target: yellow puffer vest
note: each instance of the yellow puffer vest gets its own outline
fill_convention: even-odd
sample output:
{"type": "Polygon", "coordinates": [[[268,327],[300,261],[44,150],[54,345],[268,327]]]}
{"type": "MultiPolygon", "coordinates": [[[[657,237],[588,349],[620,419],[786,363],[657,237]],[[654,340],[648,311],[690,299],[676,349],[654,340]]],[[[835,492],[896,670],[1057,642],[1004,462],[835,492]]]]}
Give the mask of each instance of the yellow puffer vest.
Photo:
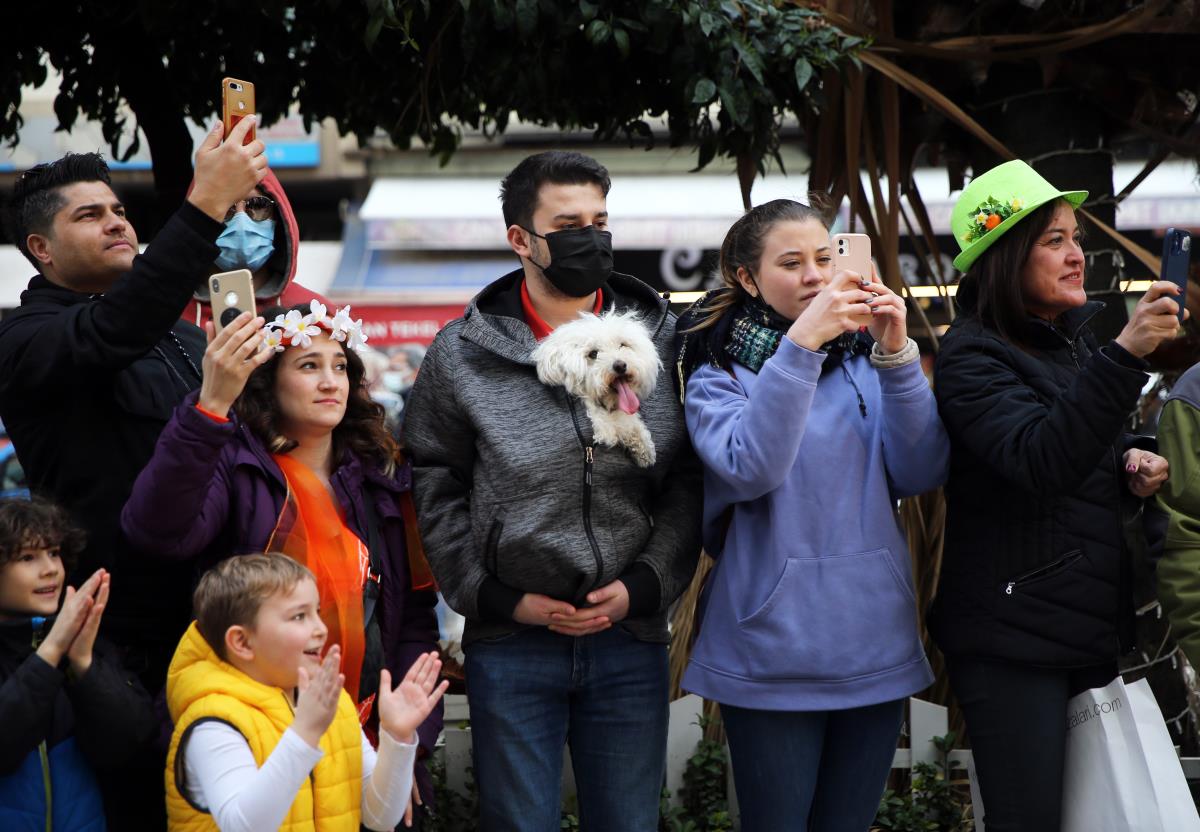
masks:
{"type": "MultiPolygon", "coordinates": [[[[217,719],[232,725],[245,737],[260,768],[294,719],[293,709],[281,689],[259,683],[219,658],[206,642],[193,622],[178,646],[168,671],[167,702],[174,726],[166,768],[166,796],[170,831],[218,830],[212,815],[192,805],[180,790],[184,769],[180,749],[181,741],[198,720],[217,719]]],[[[356,832],[360,829],[362,774],[361,728],[351,698],[343,690],[334,721],[319,742],[324,754],[298,793],[280,829],[289,832],[356,832]]]]}

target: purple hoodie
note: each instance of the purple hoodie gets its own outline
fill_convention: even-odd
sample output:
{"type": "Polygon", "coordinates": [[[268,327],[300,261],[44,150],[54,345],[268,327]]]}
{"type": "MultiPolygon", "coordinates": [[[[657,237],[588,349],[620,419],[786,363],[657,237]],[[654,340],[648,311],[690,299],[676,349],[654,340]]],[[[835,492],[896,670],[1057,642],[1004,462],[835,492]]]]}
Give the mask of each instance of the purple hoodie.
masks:
{"type": "Polygon", "coordinates": [[[946,478],[949,449],[932,392],[918,362],[879,371],[861,354],[821,373],[825,353],[804,350],[786,338],[758,374],[734,363],[732,373],[706,365],[694,371],[686,386],[685,412],[689,433],[705,468],[704,547],[718,559],[702,597],[702,625],[682,686],[717,702],[745,708],[800,711],[846,709],[900,699],[925,688],[933,679],[919,636],[909,553],[896,516],[896,500],[938,487],[946,478]],[[859,391],[867,412],[860,413],[859,391]]]}
{"type": "MultiPolygon", "coordinates": [[[[179,405],[157,442],[152,458],[137,479],[120,518],[127,540],[140,550],[165,559],[196,562],[197,574],[229,555],[264,551],[288,493],[283,474],[261,442],[230,413],[231,421],[220,424],[194,407],[199,393],[192,393],[179,405]]],[[[384,665],[398,682],[420,653],[437,650],[436,593],[411,589],[403,522],[398,501],[399,494],[411,487],[411,470],[405,463],[390,478],[348,453],[330,479],[348,525],[364,542],[367,538],[364,499],[372,499],[386,551],[382,561],[381,594],[377,611],[384,654],[384,665]]],[[[420,746],[430,753],[443,724],[441,703],[418,730],[420,746]]]]}

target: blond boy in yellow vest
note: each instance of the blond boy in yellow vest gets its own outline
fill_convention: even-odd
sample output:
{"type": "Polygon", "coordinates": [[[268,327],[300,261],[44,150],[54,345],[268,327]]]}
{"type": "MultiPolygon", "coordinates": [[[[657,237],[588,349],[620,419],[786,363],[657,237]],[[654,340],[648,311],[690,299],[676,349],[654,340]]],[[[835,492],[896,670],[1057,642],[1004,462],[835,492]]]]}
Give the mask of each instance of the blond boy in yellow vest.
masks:
{"type": "Polygon", "coordinates": [[[195,620],[178,646],[167,676],[167,703],[175,724],[166,769],[167,804],[170,829],[245,832],[275,829],[358,832],[361,824],[372,830],[392,830],[400,821],[408,804],[416,745],[415,731],[445,691],[447,683],[436,684],[441,664],[434,653],[422,654],[394,690],[387,670],[382,671],[378,699],[381,741],[377,753],[362,733],[354,705],[343,689],[339,646],[335,644],[321,657],[328,631],[319,615],[317,585],[308,569],[282,554],[229,557],[203,576],[193,598],[195,620]]]}

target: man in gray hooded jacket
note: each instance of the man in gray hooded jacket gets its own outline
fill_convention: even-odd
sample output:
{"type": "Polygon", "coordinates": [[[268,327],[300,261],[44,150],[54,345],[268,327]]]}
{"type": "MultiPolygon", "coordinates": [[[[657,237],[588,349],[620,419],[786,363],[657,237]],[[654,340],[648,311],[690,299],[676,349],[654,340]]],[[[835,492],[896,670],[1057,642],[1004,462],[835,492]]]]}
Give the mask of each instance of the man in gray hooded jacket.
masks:
{"type": "Polygon", "coordinates": [[[637,279],[613,272],[606,200],[610,182],[606,168],[582,153],[551,151],[528,157],[509,174],[500,187],[508,240],[522,267],[489,285],[438,335],[425,357],[406,409],[405,440],[414,464],[414,492],[421,532],[434,574],[448,603],[467,618],[464,642],[482,830],[557,830],[564,744],[569,741],[583,829],[655,830],[665,755],[668,683],[666,610],[693,576],[699,549],[701,481],[673,384],[661,382],[639,408],[656,448],[656,463],[641,469],[624,448],[596,445],[583,404],[540,382],[531,355],[540,338],[586,311],[637,310],[666,366],[671,366],[675,320],[663,298],[637,279]]]}

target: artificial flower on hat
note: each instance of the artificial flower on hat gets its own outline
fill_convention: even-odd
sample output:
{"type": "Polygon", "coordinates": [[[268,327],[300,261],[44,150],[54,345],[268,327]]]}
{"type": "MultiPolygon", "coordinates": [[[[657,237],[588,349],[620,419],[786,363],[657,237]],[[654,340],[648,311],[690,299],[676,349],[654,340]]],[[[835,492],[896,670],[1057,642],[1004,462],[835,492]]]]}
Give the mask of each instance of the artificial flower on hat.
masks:
{"type": "Polygon", "coordinates": [[[990,195],[975,211],[974,221],[964,236],[966,242],[973,242],[997,227],[1004,221],[1015,214],[1018,209],[1011,208],[1013,204],[1023,205],[1023,201],[1015,198],[1003,204],[990,195]]]}
{"type": "Polygon", "coordinates": [[[1056,188],[1024,161],[1014,160],[997,166],[975,177],[963,190],[952,211],[951,229],[961,250],[953,263],[959,271],[966,272],[977,259],[1011,228],[1036,209],[1055,199],[1064,199],[1077,209],[1087,197],[1087,191],[1063,191],[1056,188]]]}

